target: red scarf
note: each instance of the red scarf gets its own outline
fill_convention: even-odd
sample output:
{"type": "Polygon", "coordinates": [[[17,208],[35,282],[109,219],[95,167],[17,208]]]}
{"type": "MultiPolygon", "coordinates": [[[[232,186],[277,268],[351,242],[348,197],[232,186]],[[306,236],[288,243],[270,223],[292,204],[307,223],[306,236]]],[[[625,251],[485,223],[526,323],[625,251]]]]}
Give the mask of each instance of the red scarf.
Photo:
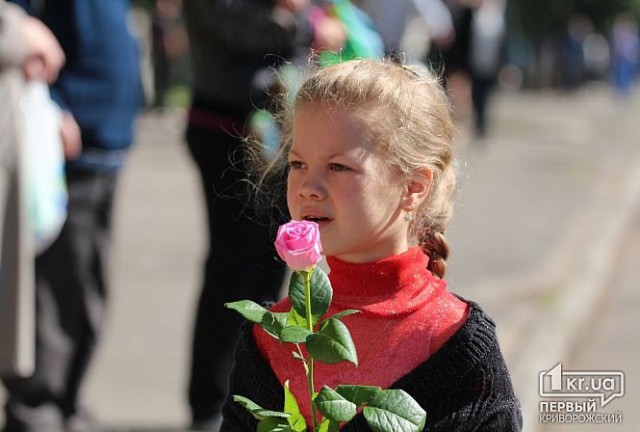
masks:
{"type": "MultiPolygon", "coordinates": [[[[435,352],[462,326],[468,315],[468,305],[446,291],[446,282],[436,277],[427,270],[428,259],[418,247],[412,247],[406,252],[371,263],[357,264],[344,262],[332,257],[327,257],[327,262],[331,270],[329,276],[334,292],[332,303],[327,317],[345,309],[359,309],[361,313],[341,319],[349,329],[357,349],[359,367],[347,362],[331,365],[314,362],[315,390],[319,391],[325,384],[334,389],[338,384],[374,385],[387,388],[421,364],[435,352]]],[[[306,378],[301,362],[294,359],[291,353],[295,348],[293,344],[281,344],[256,325],[253,330],[257,346],[282,384],[287,380],[309,425],[311,414],[306,378]]],[[[272,308],[273,312],[287,312],[291,307],[287,297],[272,308]]]]}

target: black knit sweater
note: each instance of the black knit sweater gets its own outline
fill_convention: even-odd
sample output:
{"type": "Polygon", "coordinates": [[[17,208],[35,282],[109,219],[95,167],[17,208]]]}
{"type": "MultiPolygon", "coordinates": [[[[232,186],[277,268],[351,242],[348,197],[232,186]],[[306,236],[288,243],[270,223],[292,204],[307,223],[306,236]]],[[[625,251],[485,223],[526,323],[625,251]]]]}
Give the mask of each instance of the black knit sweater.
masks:
{"type": "MultiPolygon", "coordinates": [[[[470,302],[470,313],[466,322],[445,345],[422,364],[390,387],[406,390],[427,412],[426,432],[482,431],[509,432],[522,430],[522,418],[519,404],[514,394],[509,374],[499,347],[493,321],[474,303],[470,302]]],[[[256,430],[257,421],[241,406],[233,402],[230,395],[241,395],[247,397],[266,409],[281,411],[284,405],[283,388],[255,345],[250,325],[246,325],[242,331],[236,348],[235,363],[230,380],[230,394],[223,408],[224,419],[221,432],[252,432],[256,430]]],[[[344,431],[371,431],[361,413],[341,429],[344,431]]]]}

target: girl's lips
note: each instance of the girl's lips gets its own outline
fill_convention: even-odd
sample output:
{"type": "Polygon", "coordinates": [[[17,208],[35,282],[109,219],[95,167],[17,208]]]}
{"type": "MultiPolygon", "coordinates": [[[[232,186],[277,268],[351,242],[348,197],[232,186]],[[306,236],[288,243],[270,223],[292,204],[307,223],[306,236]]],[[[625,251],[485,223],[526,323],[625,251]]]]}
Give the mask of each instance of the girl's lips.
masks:
{"type": "Polygon", "coordinates": [[[306,216],[302,219],[314,222],[321,226],[325,225],[331,222],[333,219],[328,217],[312,216],[306,216]]]}
{"type": "Polygon", "coordinates": [[[316,221],[320,227],[326,226],[328,224],[333,220],[328,218],[327,219],[316,221]]]}

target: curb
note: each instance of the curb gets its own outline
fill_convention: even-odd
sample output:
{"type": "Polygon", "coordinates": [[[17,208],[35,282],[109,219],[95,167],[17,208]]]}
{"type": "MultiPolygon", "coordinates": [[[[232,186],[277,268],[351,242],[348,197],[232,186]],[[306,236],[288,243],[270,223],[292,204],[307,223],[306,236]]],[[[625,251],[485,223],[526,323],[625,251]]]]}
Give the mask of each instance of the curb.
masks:
{"type": "Polygon", "coordinates": [[[636,213],[640,207],[640,158],[640,152],[635,153],[625,168],[617,172],[616,178],[603,180],[589,212],[575,224],[557,251],[541,270],[547,277],[533,277],[520,281],[532,288],[529,292],[534,298],[529,299],[529,309],[517,312],[525,318],[519,327],[526,333],[518,335],[520,344],[512,352],[513,356],[510,367],[514,387],[522,405],[525,432],[534,432],[542,430],[538,416],[538,372],[549,369],[568,355],[571,348],[576,343],[613,274],[615,258],[636,213]]]}

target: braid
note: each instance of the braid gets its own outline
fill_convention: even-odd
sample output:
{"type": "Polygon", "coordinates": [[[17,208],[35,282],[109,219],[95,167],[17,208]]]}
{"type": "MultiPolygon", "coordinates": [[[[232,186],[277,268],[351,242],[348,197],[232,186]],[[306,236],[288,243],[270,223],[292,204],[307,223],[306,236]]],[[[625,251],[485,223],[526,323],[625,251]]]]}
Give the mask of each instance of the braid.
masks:
{"type": "Polygon", "coordinates": [[[443,233],[439,231],[432,231],[425,234],[420,240],[420,246],[424,253],[429,257],[428,270],[438,277],[443,278],[446,271],[446,260],[449,254],[449,247],[447,242],[443,233]]]}

